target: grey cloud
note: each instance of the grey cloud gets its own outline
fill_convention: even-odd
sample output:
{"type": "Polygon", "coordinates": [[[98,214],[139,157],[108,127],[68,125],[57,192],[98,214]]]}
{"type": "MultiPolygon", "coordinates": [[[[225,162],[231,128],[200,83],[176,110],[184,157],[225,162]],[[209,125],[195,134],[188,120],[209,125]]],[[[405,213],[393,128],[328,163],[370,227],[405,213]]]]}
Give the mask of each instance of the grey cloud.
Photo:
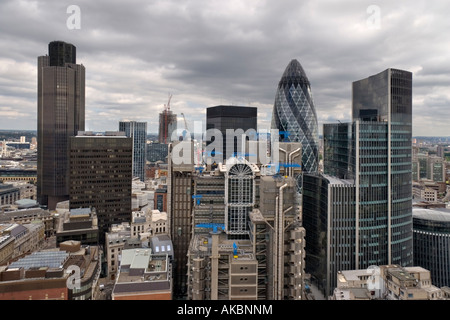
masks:
{"type": "MultiPolygon", "coordinates": [[[[115,128],[121,118],[138,118],[149,122],[149,126],[156,130],[157,114],[167,101],[168,91],[173,93],[173,110],[179,114],[183,112],[189,122],[204,118],[204,107],[229,103],[258,106],[266,117],[259,120],[263,123],[269,124],[277,85],[285,68],[291,59],[299,59],[309,78],[320,122],[342,119],[350,115],[352,82],[392,67],[418,70],[414,75],[414,92],[418,98],[414,108],[419,117],[427,106],[432,106],[441,117],[432,126],[441,132],[450,119],[446,110],[447,98],[442,88],[449,84],[448,49],[449,36],[441,30],[448,30],[449,24],[446,14],[448,6],[445,1],[391,2],[379,0],[376,4],[381,9],[380,30],[369,30],[366,24],[368,17],[366,10],[373,1],[260,1],[256,2],[228,1],[76,1],[81,10],[81,30],[67,30],[66,23],[68,2],[43,0],[38,2],[3,1],[0,5],[2,16],[0,20],[0,58],[10,59],[36,67],[37,56],[46,54],[48,42],[62,39],[77,46],[77,62],[85,65],[87,92],[86,106],[89,124],[103,130],[115,128]],[[437,96],[435,100],[422,98],[429,92],[437,96]],[[97,114],[109,112],[110,117],[102,117],[97,114]]],[[[0,73],[0,107],[11,107],[30,113],[28,105],[35,105],[36,75],[22,70],[16,80],[11,72],[0,73]],[[27,106],[1,97],[21,96],[18,101],[28,100],[27,106]]],[[[14,124],[0,120],[0,128],[24,125],[28,128],[36,126],[32,120],[14,124]]]]}

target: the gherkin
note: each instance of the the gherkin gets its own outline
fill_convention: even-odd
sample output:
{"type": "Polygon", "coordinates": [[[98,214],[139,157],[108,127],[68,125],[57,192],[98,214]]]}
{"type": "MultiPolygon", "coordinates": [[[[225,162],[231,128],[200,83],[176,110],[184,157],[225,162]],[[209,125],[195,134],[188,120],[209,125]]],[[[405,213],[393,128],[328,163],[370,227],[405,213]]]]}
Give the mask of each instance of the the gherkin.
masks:
{"type": "Polygon", "coordinates": [[[286,68],[278,85],[274,103],[271,128],[279,130],[280,137],[280,141],[289,142],[301,142],[303,151],[302,160],[302,166],[303,172],[313,173],[318,171],[318,122],[309,81],[300,63],[296,59],[292,59],[286,68]]]}

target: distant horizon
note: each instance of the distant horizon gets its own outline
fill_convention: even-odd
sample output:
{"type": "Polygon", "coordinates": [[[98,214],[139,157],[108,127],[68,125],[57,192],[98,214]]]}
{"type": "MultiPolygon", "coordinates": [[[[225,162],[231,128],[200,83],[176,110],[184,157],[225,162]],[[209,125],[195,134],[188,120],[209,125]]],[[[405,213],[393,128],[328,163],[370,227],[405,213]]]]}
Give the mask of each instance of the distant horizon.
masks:
{"type": "MultiPolygon", "coordinates": [[[[37,130],[29,129],[0,129],[0,132],[10,132],[15,131],[32,132],[36,132],[37,134],[37,130]]],[[[450,135],[446,136],[425,136],[422,135],[418,136],[412,136],[412,138],[446,138],[450,139],[450,135]]],[[[103,133],[109,131],[113,131],[111,130],[84,130],[87,131],[91,131],[97,133],[103,133]]],[[[147,132],[147,135],[159,135],[159,133],[157,132],[147,132]]],[[[323,135],[321,134],[319,134],[319,138],[323,137],[323,135]]],[[[119,131],[118,129],[114,131],[119,131]]]]}

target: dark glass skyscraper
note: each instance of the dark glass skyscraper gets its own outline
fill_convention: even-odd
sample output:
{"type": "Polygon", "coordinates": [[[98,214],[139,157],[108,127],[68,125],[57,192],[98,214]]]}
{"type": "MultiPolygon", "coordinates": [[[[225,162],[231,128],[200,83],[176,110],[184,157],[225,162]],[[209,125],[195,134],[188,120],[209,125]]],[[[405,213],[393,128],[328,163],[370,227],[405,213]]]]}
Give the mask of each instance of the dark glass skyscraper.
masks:
{"type": "MultiPolygon", "coordinates": [[[[206,129],[208,130],[215,129],[220,131],[222,139],[222,148],[218,148],[210,151],[215,152],[216,157],[221,157],[224,161],[235,153],[239,154],[243,152],[244,145],[240,143],[242,138],[243,134],[247,134],[249,139],[256,139],[257,123],[257,107],[235,106],[220,105],[207,108],[206,123],[206,129]]],[[[206,140],[207,146],[214,140],[206,140]]]]}
{"type": "MultiPolygon", "coordinates": [[[[355,166],[357,187],[360,204],[359,218],[363,222],[360,226],[360,253],[369,250],[369,242],[375,242],[379,248],[371,247],[372,251],[379,250],[384,264],[396,264],[404,266],[411,266],[413,261],[412,216],[412,72],[390,68],[377,74],[353,83],[353,121],[359,121],[359,128],[355,131],[359,135],[356,140],[359,144],[356,149],[356,158],[360,161],[355,166]],[[379,229],[380,242],[374,240],[374,227],[379,229]],[[377,227],[380,223],[387,225],[382,228],[377,227]]],[[[361,259],[360,265],[366,266],[372,259],[363,254],[356,259],[361,259]]]]}
{"type": "Polygon", "coordinates": [[[38,202],[42,205],[46,205],[51,209],[55,208],[57,202],[69,199],[69,138],[76,135],[78,131],[84,131],[85,123],[85,66],[76,63],[76,48],[71,44],[60,41],[53,41],[48,44],[49,55],[38,57],[38,72],[37,135],[38,149],[37,172],[37,194],[38,202]]]}
{"type": "Polygon", "coordinates": [[[302,160],[302,166],[303,172],[318,172],[318,126],[317,117],[312,95],[309,81],[300,63],[294,58],[286,68],[278,85],[274,103],[271,128],[279,130],[281,141],[290,142],[301,142],[303,155],[302,160]]]}

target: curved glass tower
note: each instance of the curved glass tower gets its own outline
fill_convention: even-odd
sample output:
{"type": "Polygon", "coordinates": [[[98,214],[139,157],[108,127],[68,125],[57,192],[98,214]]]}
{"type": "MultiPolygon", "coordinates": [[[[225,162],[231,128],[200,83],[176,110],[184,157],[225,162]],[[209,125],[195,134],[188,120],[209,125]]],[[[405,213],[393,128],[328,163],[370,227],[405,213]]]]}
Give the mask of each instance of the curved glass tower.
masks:
{"type": "Polygon", "coordinates": [[[310,173],[318,171],[318,126],[317,117],[310,87],[310,83],[300,63],[296,59],[292,59],[286,68],[278,85],[273,110],[272,121],[271,128],[279,130],[280,137],[280,141],[287,142],[301,142],[303,151],[302,160],[302,171],[310,173]]]}

